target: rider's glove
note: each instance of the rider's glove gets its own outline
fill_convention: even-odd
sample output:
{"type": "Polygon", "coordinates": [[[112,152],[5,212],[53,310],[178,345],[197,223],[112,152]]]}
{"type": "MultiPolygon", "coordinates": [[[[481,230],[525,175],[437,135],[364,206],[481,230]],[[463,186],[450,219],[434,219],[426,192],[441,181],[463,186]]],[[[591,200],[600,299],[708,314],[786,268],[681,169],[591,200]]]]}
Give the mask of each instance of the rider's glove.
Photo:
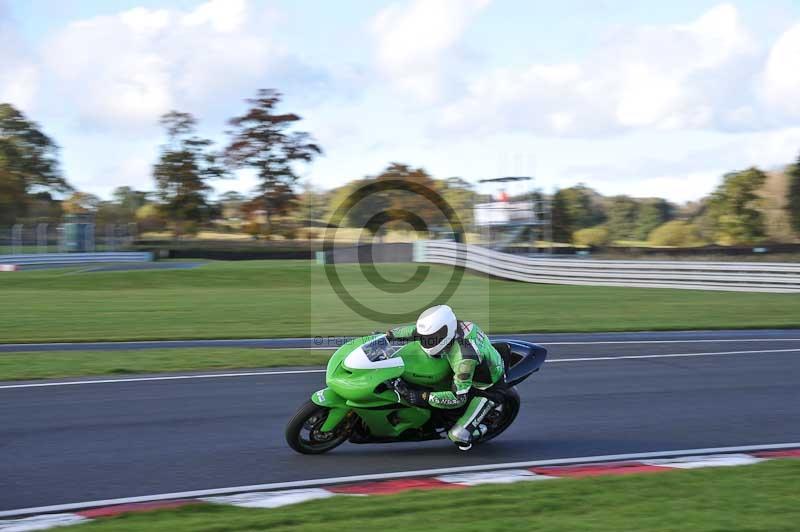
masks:
{"type": "Polygon", "coordinates": [[[395,340],[395,336],[394,335],[393,330],[389,329],[385,334],[386,339],[387,341],[391,341],[395,340]]]}
{"type": "Polygon", "coordinates": [[[394,384],[395,391],[400,399],[404,402],[411,405],[423,407],[428,405],[428,394],[427,392],[408,387],[406,383],[398,379],[394,384]]]}

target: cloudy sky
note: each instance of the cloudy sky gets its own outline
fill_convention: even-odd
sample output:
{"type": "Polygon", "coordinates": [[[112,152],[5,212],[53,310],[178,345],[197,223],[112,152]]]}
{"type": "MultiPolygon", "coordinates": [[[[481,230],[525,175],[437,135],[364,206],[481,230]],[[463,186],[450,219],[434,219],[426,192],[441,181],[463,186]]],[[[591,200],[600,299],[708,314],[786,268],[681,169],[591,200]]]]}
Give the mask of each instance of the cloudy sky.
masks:
{"type": "MultiPolygon", "coordinates": [[[[209,1],[93,0],[0,0],[0,101],[12,102],[40,124],[61,145],[65,176],[78,188],[104,196],[122,183],[151,190],[150,170],[162,138],[156,122],[160,114],[172,109],[192,112],[201,119],[202,134],[224,143],[225,120],[245,109],[242,100],[264,86],[285,92],[285,108],[304,116],[303,126],[320,141],[326,153],[309,170],[306,178],[325,189],[381,170],[391,160],[422,166],[438,177],[461,176],[469,180],[506,175],[533,175],[544,190],[584,182],[606,194],[659,195],[681,202],[709,193],[724,172],[753,165],[772,168],[792,161],[800,150],[800,0],[718,2],[701,0],[648,1],[584,0],[399,0],[385,3],[369,0],[213,0],[209,1]]],[[[249,191],[254,183],[248,175],[215,183],[217,190],[249,191]]]]}

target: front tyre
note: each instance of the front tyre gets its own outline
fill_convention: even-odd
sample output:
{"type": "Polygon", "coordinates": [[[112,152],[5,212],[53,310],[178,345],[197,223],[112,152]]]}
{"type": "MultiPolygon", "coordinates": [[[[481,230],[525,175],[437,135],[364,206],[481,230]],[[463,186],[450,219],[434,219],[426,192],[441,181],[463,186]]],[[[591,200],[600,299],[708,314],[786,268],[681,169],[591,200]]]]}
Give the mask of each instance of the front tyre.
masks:
{"type": "Polygon", "coordinates": [[[306,454],[320,454],[331,450],[346,441],[348,437],[344,422],[332,431],[323,433],[320,429],[328,417],[330,409],[318,405],[308,400],[300,408],[287,425],[285,436],[287,442],[292,449],[299,453],[306,454]]]}

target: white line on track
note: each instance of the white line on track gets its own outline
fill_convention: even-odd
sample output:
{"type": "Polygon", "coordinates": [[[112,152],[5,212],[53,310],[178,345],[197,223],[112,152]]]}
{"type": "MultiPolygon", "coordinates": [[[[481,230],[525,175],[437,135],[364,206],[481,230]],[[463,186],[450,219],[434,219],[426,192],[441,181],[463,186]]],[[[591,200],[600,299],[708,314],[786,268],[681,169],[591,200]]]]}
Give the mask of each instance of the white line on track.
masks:
{"type": "Polygon", "coordinates": [[[239,493],[331,485],[346,483],[404,478],[423,476],[436,476],[445,474],[469,472],[586,463],[619,461],[681,456],[787,449],[800,447],[800,442],[787,443],[691,449],[593,456],[506,463],[500,463],[421,470],[359,475],[273,483],[188,491],[54,505],[0,511],[0,517],[13,517],[27,515],[80,510],[90,508],[136,503],[201,497],[239,493]]]}
{"type": "Polygon", "coordinates": [[[36,387],[64,386],[88,384],[124,383],[129,382],[164,381],[198,379],[252,376],[297,374],[314,373],[324,373],[326,369],[309,369],[307,370],[256,371],[252,372],[239,372],[215,374],[183,375],[166,376],[131,378],[108,379],[54,382],[30,383],[6,385],[0,386],[0,389],[27,388],[36,387]]]}
{"type": "Polygon", "coordinates": [[[716,352],[684,353],[663,354],[641,355],[626,355],[614,356],[569,358],[549,359],[545,362],[551,363],[566,362],[600,361],[619,360],[642,359],[665,358],[696,357],[700,357],[726,355],[751,354],[760,353],[779,353],[800,352],[800,348],[794,348],[790,349],[758,350],[738,351],[716,352]]]}
{"type": "MultiPolygon", "coordinates": [[[[324,373],[326,369],[307,369],[305,370],[288,370],[237,372],[213,374],[196,374],[110,379],[28,383],[0,385],[0,389],[33,388],[42,387],[69,386],[91,384],[103,384],[179,380],[245,377],[249,376],[282,375],[316,373],[324,373]]],[[[631,355],[569,358],[548,359],[546,363],[570,363],[600,361],[633,360],[640,359],[675,358],[705,357],[763,353],[770,354],[800,352],[800,348],[792,348],[790,349],[758,350],[718,352],[684,353],[641,355],[631,355]]]]}
{"type": "Polygon", "coordinates": [[[697,339],[675,340],[631,340],[609,341],[582,341],[560,342],[535,342],[541,345],[591,345],[614,344],[643,344],[702,343],[745,342],[799,342],[800,338],[748,338],[744,339],[697,339]]]}

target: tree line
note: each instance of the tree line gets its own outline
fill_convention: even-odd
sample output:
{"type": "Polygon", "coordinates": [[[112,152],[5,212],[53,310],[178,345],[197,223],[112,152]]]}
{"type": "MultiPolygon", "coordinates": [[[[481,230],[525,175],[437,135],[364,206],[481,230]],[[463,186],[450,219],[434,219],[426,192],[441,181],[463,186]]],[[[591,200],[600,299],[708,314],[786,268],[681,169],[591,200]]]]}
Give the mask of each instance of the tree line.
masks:
{"type": "Polygon", "coordinates": [[[557,191],[552,200],[555,241],[573,241],[577,244],[600,246],[615,243],[627,243],[685,247],[709,244],[731,245],[764,242],[795,242],[800,235],[800,156],[797,161],[781,170],[767,172],[755,167],[725,174],[720,184],[712,194],[697,201],[677,205],[660,198],[634,198],[623,195],[604,197],[582,185],[557,191]]]}
{"type": "Polygon", "coordinates": [[[277,111],[282,95],[273,89],[260,89],[255,98],[247,99],[248,108],[244,113],[229,120],[228,144],[217,150],[213,142],[197,135],[198,121],[190,112],[170,111],[161,117],[159,123],[165,129],[166,142],[161,145],[158,159],[153,166],[154,194],[120,186],[113,192],[111,201],[103,201],[91,194],[75,190],[63,177],[58,162],[58,146],[38,125],[9,104],[0,104],[0,224],[46,220],[55,222],[63,214],[93,214],[98,223],[110,221],[122,222],[139,221],[147,228],[156,229],[168,227],[177,235],[193,232],[221,215],[226,200],[245,201],[231,192],[217,201],[211,200],[211,180],[228,178],[235,171],[245,169],[252,171],[258,179],[257,188],[247,200],[244,210],[259,211],[265,216],[265,232],[269,233],[273,217],[285,213],[295,205],[299,165],[310,162],[323,151],[308,133],[294,130],[293,125],[302,119],[297,115],[277,111]]]}
{"type": "MultiPolygon", "coordinates": [[[[117,188],[108,201],[72,188],[59,167],[58,146],[38,125],[8,103],[0,104],[0,225],[59,221],[64,214],[92,214],[97,223],[137,223],[142,231],[170,231],[177,236],[194,233],[203,228],[246,233],[256,238],[314,238],[340,205],[346,213],[341,225],[366,228],[373,233],[412,226],[415,214],[433,227],[449,225],[445,213],[411,190],[385,190],[359,205],[351,200],[356,189],[370,184],[397,180],[434,190],[451,207],[467,231],[472,224],[472,205],[492,199],[477,192],[473,185],[458,177],[436,179],[422,168],[393,161],[377,175],[356,179],[332,190],[322,191],[300,180],[300,170],[322,154],[322,149],[309,133],[296,129],[302,117],[280,110],[281,93],[265,88],[246,101],[246,112],[228,120],[227,142],[221,147],[198,135],[198,119],[188,112],[170,111],[159,119],[166,138],[152,167],[154,193],[125,186],[117,188]],[[224,179],[243,169],[257,177],[257,187],[248,196],[232,191],[214,197],[211,181],[224,179]]],[[[645,243],[658,246],[690,246],[717,243],[725,245],[797,241],[800,236],[800,156],[796,162],[769,173],[754,167],[726,174],[713,194],[679,206],[661,198],[635,198],[624,195],[607,197],[583,184],[535,195],[550,200],[553,241],[598,246],[614,243],[645,243]]]]}

